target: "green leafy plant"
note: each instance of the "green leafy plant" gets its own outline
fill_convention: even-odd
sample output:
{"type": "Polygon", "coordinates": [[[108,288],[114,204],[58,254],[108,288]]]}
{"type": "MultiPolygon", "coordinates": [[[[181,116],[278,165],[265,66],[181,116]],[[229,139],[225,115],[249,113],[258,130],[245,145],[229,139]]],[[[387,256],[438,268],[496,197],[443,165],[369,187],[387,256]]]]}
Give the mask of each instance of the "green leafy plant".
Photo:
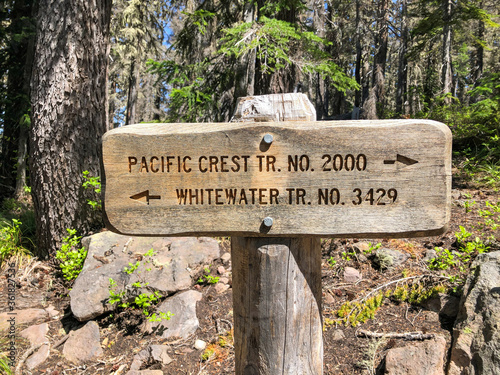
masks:
{"type": "MultiPolygon", "coordinates": [[[[109,291],[108,304],[116,304],[121,308],[132,308],[141,309],[144,316],[151,322],[157,322],[163,320],[170,320],[173,315],[170,311],[166,312],[151,313],[150,308],[158,303],[162,296],[160,292],[154,291],[145,292],[148,288],[149,283],[141,279],[132,283],[121,290],[117,290],[117,282],[113,279],[109,277],[109,291]]],[[[138,260],[135,264],[131,263],[124,267],[123,272],[129,275],[136,274],[138,278],[141,272],[139,269],[142,263],[138,260]]],[[[154,263],[155,260],[151,258],[155,255],[154,249],[151,249],[144,254],[145,264],[154,263]]],[[[152,269],[147,267],[146,272],[152,269]]]]}
{"type": "Polygon", "coordinates": [[[87,251],[84,247],[80,247],[80,242],[81,236],[76,236],[76,229],[66,229],[68,233],[67,237],[63,238],[61,249],[56,252],[56,259],[60,260],[59,266],[65,279],[70,281],[76,278],[81,271],[84,262],[87,255],[87,251]]]}
{"type": "MultiPolygon", "coordinates": [[[[85,189],[92,189],[94,190],[96,194],[100,195],[101,191],[101,187],[100,176],[91,176],[89,171],[85,170],[87,171],[83,171],[83,175],[84,181],[82,185],[85,189]]],[[[96,200],[87,199],[87,203],[95,210],[101,209],[102,207],[102,203],[100,199],[96,200]]]]}
{"type": "Polygon", "coordinates": [[[462,204],[464,204],[465,212],[468,213],[471,211],[472,205],[473,207],[476,203],[476,201],[467,200],[462,204]]]}
{"type": "Polygon", "coordinates": [[[332,267],[334,267],[337,263],[338,262],[334,259],[333,255],[332,257],[331,255],[327,261],[328,264],[332,267]]]}
{"type": "Polygon", "coordinates": [[[365,250],[364,253],[366,255],[372,254],[375,251],[379,249],[382,245],[381,243],[373,244],[370,242],[367,244],[369,245],[368,249],[365,250]]]}
{"type": "Polygon", "coordinates": [[[208,284],[214,284],[218,283],[220,278],[215,276],[210,275],[210,268],[211,267],[207,266],[205,267],[204,268],[204,272],[205,274],[200,277],[197,281],[199,284],[203,284],[205,282],[208,284]]]}
{"type": "Polygon", "coordinates": [[[30,251],[23,245],[22,233],[20,228],[22,224],[20,220],[14,219],[10,222],[4,221],[0,223],[0,269],[6,261],[12,258],[16,258],[20,260],[24,258],[29,258],[31,255],[30,251]]]}
{"type": "Polygon", "coordinates": [[[463,226],[459,226],[460,232],[456,232],[455,234],[457,241],[459,244],[459,245],[464,243],[466,239],[467,239],[472,236],[472,233],[467,231],[463,226]]]}
{"type": "Polygon", "coordinates": [[[345,251],[341,253],[341,255],[342,259],[348,262],[352,260],[351,256],[356,256],[355,252],[345,251]]]}
{"type": "Polygon", "coordinates": [[[428,265],[429,269],[434,270],[438,269],[441,270],[446,270],[450,268],[456,266],[457,262],[454,255],[447,249],[441,249],[436,247],[435,250],[437,254],[437,258],[433,258],[428,261],[428,265]]]}

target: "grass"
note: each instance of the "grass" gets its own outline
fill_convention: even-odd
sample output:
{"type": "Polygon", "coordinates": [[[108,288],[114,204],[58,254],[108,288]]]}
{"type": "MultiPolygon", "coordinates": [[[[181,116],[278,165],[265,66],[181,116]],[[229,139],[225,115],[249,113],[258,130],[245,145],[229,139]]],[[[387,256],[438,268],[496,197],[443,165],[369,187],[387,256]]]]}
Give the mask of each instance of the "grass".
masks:
{"type": "Polygon", "coordinates": [[[20,267],[30,259],[35,251],[35,234],[36,230],[34,213],[31,204],[28,200],[19,201],[14,199],[5,199],[2,203],[0,211],[0,269],[4,269],[8,261],[16,263],[20,267]]]}

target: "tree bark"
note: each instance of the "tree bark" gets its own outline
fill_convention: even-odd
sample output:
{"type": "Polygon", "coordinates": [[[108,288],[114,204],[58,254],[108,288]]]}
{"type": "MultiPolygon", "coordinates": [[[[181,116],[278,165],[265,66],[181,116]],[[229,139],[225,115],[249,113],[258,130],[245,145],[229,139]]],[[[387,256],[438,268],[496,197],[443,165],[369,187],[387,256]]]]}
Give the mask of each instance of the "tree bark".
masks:
{"type": "Polygon", "coordinates": [[[385,72],[388,47],[388,15],[389,0],[382,0],[378,2],[377,17],[377,21],[376,50],[374,60],[372,90],[374,90],[376,100],[377,112],[378,118],[383,117],[384,112],[385,90],[385,72]]]}
{"type": "MultiPolygon", "coordinates": [[[[451,26],[452,7],[453,3],[452,0],[443,0],[442,4],[443,10],[443,19],[444,23],[443,32],[442,55],[442,94],[446,95],[447,94],[452,92],[452,73],[451,50],[452,37],[451,26]]],[[[444,99],[445,104],[450,104],[452,99],[446,98],[444,99]]]]}
{"type": "Polygon", "coordinates": [[[407,55],[408,51],[408,37],[409,33],[407,15],[407,0],[402,0],[401,5],[401,31],[399,56],[398,77],[396,96],[396,112],[400,114],[406,114],[407,112],[406,104],[407,98],[408,63],[407,55]]]}
{"type": "Polygon", "coordinates": [[[99,212],[92,212],[86,201],[90,193],[82,188],[82,171],[87,170],[94,176],[100,175],[101,137],[106,129],[106,68],[108,59],[109,25],[112,0],[40,0],[38,14],[37,36],[32,83],[32,127],[30,135],[30,165],[32,192],[36,216],[38,249],[41,255],[53,254],[60,246],[62,238],[67,236],[66,228],[75,228],[78,234],[84,234],[102,220],[99,212]]]}
{"type": "MultiPolygon", "coordinates": [[[[34,30],[32,30],[33,10],[34,6],[32,0],[16,0],[13,5],[10,16],[12,20],[6,31],[8,35],[8,43],[6,47],[8,58],[7,90],[5,101],[6,105],[3,115],[3,129],[1,145],[0,166],[0,197],[16,195],[18,182],[16,178],[20,171],[18,161],[23,146],[19,144],[26,141],[26,137],[22,134],[25,123],[25,116],[29,115],[30,104],[29,99],[29,82],[33,59],[33,50],[34,30]]],[[[19,177],[23,178],[23,172],[19,177]]],[[[24,177],[26,172],[24,167],[24,177]]]]}
{"type": "Polygon", "coordinates": [[[132,124],[136,123],[136,113],[137,105],[138,89],[137,89],[139,74],[139,65],[134,57],[131,63],[130,68],[129,84],[128,91],[128,95],[125,126],[126,125],[132,124]]]}
{"type": "MultiPolygon", "coordinates": [[[[255,62],[255,51],[252,51],[240,57],[236,66],[236,71],[234,101],[234,108],[236,108],[238,97],[254,96],[254,88],[255,62]]],[[[243,22],[248,23],[253,22],[255,18],[255,5],[251,2],[245,2],[243,10],[243,22]]]]}
{"type": "Polygon", "coordinates": [[[361,0],[356,0],[356,16],[355,20],[356,28],[356,52],[355,75],[355,79],[361,88],[355,92],[355,107],[360,107],[361,105],[362,86],[361,77],[361,62],[362,58],[361,35],[361,29],[360,31],[361,23],[361,3],[360,5],[361,0]]]}
{"type": "MultiPolygon", "coordinates": [[[[325,83],[325,78],[324,80],[318,72],[317,74],[317,82],[315,99],[315,104],[317,115],[317,120],[321,120],[328,116],[328,106],[327,89],[325,83]]],[[[316,35],[321,38],[325,38],[326,31],[325,28],[326,19],[325,18],[325,11],[324,2],[321,0],[314,0],[313,4],[313,29],[316,30],[316,35]]]]}

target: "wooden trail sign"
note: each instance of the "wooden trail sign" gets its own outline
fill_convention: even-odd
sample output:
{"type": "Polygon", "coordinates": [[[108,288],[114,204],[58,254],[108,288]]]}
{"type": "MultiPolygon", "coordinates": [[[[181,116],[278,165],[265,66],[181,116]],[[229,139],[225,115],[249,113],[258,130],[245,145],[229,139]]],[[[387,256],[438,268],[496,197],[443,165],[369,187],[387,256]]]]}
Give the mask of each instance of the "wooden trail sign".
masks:
{"type": "Polygon", "coordinates": [[[399,237],[435,235],[444,232],[450,217],[451,162],[451,133],[447,126],[438,122],[421,120],[377,121],[181,124],[154,124],[132,125],[112,130],[103,136],[103,156],[105,172],[105,208],[109,224],[118,232],[133,235],[179,235],[302,236],[306,235],[368,237],[384,236],[399,237]]]}

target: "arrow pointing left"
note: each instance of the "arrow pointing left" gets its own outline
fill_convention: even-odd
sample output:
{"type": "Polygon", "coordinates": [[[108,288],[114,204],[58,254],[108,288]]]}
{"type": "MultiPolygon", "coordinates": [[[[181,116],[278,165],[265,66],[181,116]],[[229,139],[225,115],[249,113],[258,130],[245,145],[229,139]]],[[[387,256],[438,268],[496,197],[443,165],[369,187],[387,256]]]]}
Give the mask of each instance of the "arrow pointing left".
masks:
{"type": "Polygon", "coordinates": [[[145,197],[146,199],[147,204],[149,205],[149,201],[152,199],[161,199],[161,196],[159,195],[151,195],[149,194],[149,190],[145,190],[145,191],[138,193],[134,195],[130,196],[130,199],[138,200],[145,197]]]}

